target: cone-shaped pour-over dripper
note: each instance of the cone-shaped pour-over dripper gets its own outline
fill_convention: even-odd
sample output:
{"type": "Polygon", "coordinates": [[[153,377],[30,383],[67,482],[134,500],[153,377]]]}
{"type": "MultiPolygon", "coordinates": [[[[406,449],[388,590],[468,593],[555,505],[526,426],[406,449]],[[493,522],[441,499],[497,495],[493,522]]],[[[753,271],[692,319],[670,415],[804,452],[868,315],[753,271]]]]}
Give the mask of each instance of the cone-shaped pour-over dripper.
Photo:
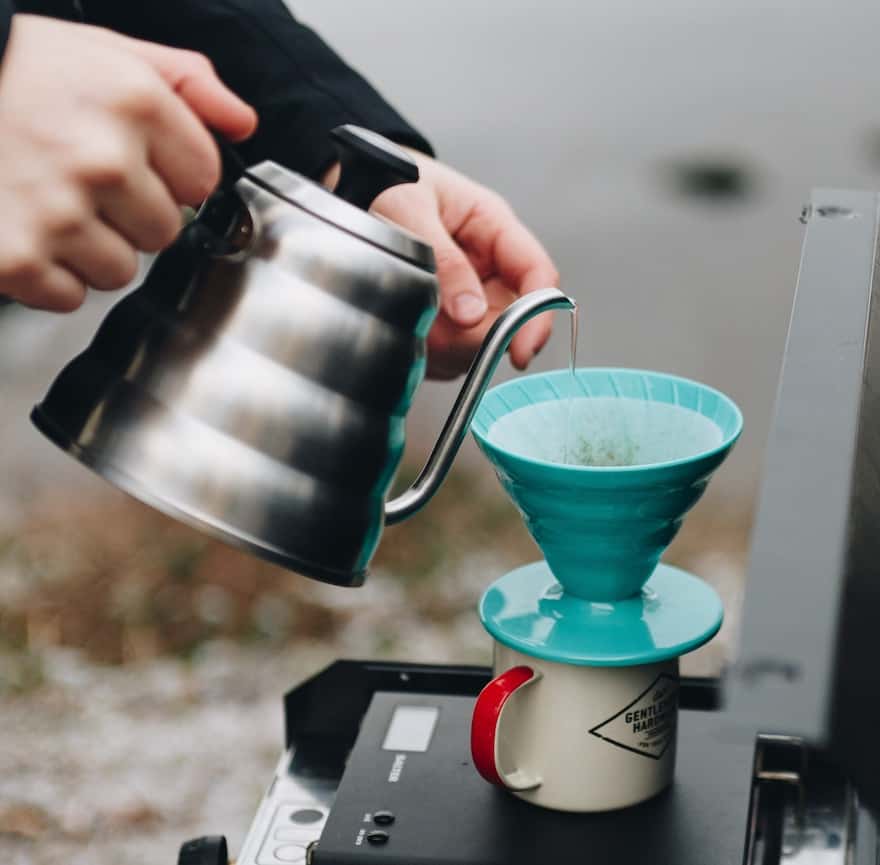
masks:
{"type": "Polygon", "coordinates": [[[473,422],[473,430],[480,446],[492,462],[504,488],[513,499],[553,573],[568,594],[592,601],[618,600],[637,595],[657,567],[661,555],[676,534],[685,515],[702,494],[713,471],[722,463],[742,430],[742,416],[736,405],[723,394],[699,383],[660,373],[621,369],[579,369],[573,379],[567,370],[514,379],[487,392],[473,422]]]}

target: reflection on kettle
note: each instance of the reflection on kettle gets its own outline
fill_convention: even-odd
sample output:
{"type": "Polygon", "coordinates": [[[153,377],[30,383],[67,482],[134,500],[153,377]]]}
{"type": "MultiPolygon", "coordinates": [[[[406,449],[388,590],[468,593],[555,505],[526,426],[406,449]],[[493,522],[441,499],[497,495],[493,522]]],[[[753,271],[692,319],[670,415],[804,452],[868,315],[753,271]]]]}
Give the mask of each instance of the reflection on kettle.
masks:
{"type": "Polygon", "coordinates": [[[173,245],[157,258],[143,285],[112,308],[88,348],[65,367],[31,416],[36,426],[57,445],[139,499],[239,547],[313,577],[339,585],[361,585],[385,522],[396,522],[420,509],[442,482],[492,374],[518,327],[540,312],[574,303],[554,287],[526,295],[500,316],[474,362],[427,465],[411,489],[386,505],[385,497],[403,453],[406,413],[425,371],[425,341],[437,310],[438,292],[432,249],[416,237],[365,210],[389,186],[418,179],[418,168],[404,151],[377,135],[353,126],[333,131],[343,171],[335,194],[269,161],[230,176],[173,245]]]}

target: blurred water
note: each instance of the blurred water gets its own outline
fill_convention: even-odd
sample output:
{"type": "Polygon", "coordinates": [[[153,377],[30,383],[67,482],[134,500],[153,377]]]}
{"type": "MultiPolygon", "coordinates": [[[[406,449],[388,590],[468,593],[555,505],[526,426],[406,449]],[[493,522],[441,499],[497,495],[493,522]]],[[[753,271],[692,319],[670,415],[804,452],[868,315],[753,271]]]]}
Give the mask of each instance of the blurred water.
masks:
{"type": "MultiPolygon", "coordinates": [[[[880,7],[865,0],[739,0],[668,0],[661,5],[645,0],[477,0],[473,2],[300,0],[292,5],[429,135],[444,159],[506,195],[551,251],[562,272],[564,288],[577,297],[583,312],[580,363],[656,368],[701,379],[729,393],[744,409],[747,432],[715,486],[714,496],[751,495],[758,478],[797,267],[802,229],[796,218],[813,185],[874,186],[880,169],[880,83],[875,56],[880,7]],[[721,203],[682,194],[678,167],[700,161],[737,168],[744,196],[721,203]]],[[[0,476],[8,508],[32,496],[39,478],[72,477],[83,485],[95,482],[42,442],[25,421],[26,412],[59,367],[91,334],[108,300],[97,296],[86,310],[66,318],[22,311],[0,315],[0,476]]],[[[424,386],[412,414],[415,449],[425,449],[453,395],[449,385],[424,386]]],[[[560,319],[553,344],[537,361],[538,368],[562,367],[567,361],[567,329],[560,319]]]]}

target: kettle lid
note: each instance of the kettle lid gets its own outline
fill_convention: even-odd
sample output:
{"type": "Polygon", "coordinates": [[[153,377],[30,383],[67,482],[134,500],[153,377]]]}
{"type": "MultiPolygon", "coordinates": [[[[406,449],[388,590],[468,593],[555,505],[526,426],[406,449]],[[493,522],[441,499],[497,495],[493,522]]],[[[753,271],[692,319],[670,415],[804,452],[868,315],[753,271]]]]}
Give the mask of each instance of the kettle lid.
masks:
{"type": "Polygon", "coordinates": [[[340,178],[333,192],[272,161],[265,161],[247,169],[243,174],[244,178],[306,211],[317,218],[430,272],[436,272],[436,267],[432,247],[420,238],[393,222],[369,212],[370,204],[385,190],[398,184],[418,182],[419,176],[418,165],[405,150],[377,133],[350,124],[338,127],[331,132],[340,161],[340,178]]]}

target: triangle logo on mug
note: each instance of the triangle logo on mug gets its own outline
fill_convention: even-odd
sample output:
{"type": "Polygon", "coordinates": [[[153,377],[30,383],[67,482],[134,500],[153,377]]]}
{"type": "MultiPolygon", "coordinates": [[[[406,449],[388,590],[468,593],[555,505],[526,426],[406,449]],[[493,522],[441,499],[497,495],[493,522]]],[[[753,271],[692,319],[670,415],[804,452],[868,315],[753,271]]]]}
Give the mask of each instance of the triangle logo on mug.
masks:
{"type": "Polygon", "coordinates": [[[616,714],[589,730],[591,734],[612,744],[648,758],[660,760],[675,738],[679,685],[678,678],[661,673],[650,686],[616,714]]]}

